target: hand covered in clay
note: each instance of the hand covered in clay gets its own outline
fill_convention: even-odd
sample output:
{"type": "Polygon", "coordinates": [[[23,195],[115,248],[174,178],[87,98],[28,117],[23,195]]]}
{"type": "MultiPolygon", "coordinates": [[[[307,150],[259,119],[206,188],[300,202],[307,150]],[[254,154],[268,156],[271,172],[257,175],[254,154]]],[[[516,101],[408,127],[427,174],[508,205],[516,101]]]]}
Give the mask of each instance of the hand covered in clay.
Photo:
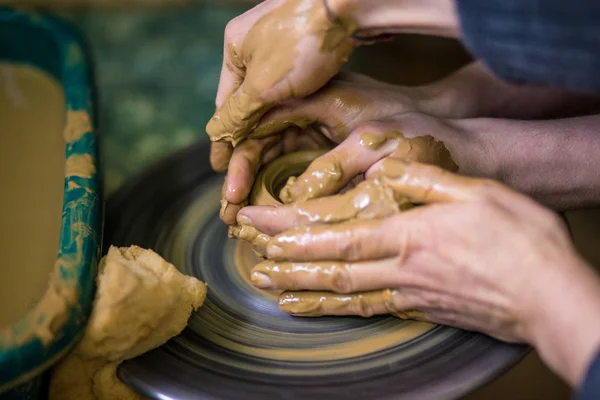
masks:
{"type": "Polygon", "coordinates": [[[317,90],[326,83],[337,73],[352,51],[356,42],[351,38],[356,26],[351,18],[332,14],[324,0],[267,0],[231,21],[225,30],[223,63],[216,101],[217,111],[207,125],[207,132],[213,143],[213,152],[217,154],[227,154],[255,128],[263,114],[275,104],[293,98],[302,98],[317,90]]]}
{"type": "Polygon", "coordinates": [[[320,133],[313,129],[308,128],[304,130],[288,129],[279,135],[258,139],[247,139],[235,148],[222,189],[220,217],[226,224],[231,225],[236,224],[236,216],[240,209],[246,205],[248,196],[250,192],[258,171],[261,166],[281,155],[297,151],[308,150],[331,149],[334,144],[320,133]]]}
{"type": "MultiPolygon", "coordinates": [[[[263,117],[259,125],[251,134],[249,138],[238,145],[232,152],[218,153],[213,151],[211,155],[211,163],[216,171],[224,171],[228,169],[226,181],[223,190],[223,205],[221,217],[227,224],[235,223],[235,216],[246,199],[253,185],[256,173],[260,166],[282,154],[302,150],[329,149],[335,145],[344,141],[353,130],[370,121],[390,120],[415,108],[412,98],[403,88],[377,81],[363,75],[344,73],[337,76],[322,89],[306,98],[290,100],[274,108],[263,117]]],[[[383,135],[398,130],[397,124],[386,123],[369,126],[362,126],[361,130],[383,135]]],[[[353,137],[358,139],[361,132],[356,132],[353,137]]],[[[339,150],[349,150],[347,145],[339,150]]],[[[329,194],[334,192],[323,192],[329,194]]]]}
{"type": "Polygon", "coordinates": [[[529,323],[536,320],[536,307],[545,286],[566,276],[581,275],[586,268],[573,249],[565,226],[555,214],[527,198],[494,181],[463,177],[434,166],[394,159],[388,159],[367,173],[368,179],[344,194],[278,207],[247,207],[238,215],[239,222],[251,223],[260,231],[273,236],[267,247],[268,260],[257,265],[252,272],[252,280],[257,287],[286,290],[279,299],[282,311],[301,316],[394,314],[403,318],[411,318],[480,331],[507,341],[530,341],[532,332],[529,323]],[[409,208],[411,203],[424,205],[399,213],[400,209],[409,208]]]}

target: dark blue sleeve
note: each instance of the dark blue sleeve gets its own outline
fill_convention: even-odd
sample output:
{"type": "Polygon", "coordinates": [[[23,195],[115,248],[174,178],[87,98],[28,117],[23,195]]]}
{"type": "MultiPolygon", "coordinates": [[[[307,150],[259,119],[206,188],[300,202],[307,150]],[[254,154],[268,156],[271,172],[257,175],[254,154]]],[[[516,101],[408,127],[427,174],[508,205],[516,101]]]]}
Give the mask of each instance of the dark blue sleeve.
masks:
{"type": "Polygon", "coordinates": [[[596,400],[600,399],[600,351],[588,369],[585,379],[578,393],[578,400],[596,400]]]}
{"type": "Polygon", "coordinates": [[[510,82],[562,87],[579,91],[592,92],[600,92],[600,0],[457,0],[457,4],[464,44],[474,56],[485,64],[498,76],[510,82]]]}

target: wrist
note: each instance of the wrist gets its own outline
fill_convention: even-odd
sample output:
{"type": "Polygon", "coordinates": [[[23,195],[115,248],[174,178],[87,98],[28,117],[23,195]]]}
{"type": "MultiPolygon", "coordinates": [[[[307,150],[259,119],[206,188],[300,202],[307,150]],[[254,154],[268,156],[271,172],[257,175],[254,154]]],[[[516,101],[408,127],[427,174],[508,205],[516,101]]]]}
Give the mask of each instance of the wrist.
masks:
{"type": "Polygon", "coordinates": [[[357,36],[362,37],[372,37],[385,34],[404,33],[413,33],[452,37],[459,37],[459,26],[458,17],[453,0],[324,0],[330,13],[336,18],[354,20],[358,27],[357,36]]]}
{"type": "Polygon", "coordinates": [[[582,383],[588,368],[600,347],[600,283],[597,275],[578,255],[574,254],[563,262],[568,265],[545,266],[544,273],[535,277],[535,282],[523,302],[524,309],[528,310],[525,316],[527,320],[526,329],[530,342],[536,349],[546,364],[571,385],[577,387],[582,383]]]}

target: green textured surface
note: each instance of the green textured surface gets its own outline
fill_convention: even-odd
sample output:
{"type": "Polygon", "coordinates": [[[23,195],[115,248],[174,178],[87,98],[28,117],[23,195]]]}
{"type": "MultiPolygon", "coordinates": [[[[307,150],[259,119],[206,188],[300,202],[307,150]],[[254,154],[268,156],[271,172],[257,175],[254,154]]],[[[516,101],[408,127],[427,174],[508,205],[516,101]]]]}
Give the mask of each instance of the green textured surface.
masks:
{"type": "Polygon", "coordinates": [[[102,12],[79,13],[68,16],[82,30],[88,41],[95,61],[99,101],[99,121],[100,133],[103,137],[106,193],[110,195],[129,176],[159,158],[198,139],[207,140],[205,126],[214,111],[214,101],[221,65],[224,27],[229,20],[244,11],[241,7],[205,5],[200,4],[180,9],[110,13],[102,12]]]}

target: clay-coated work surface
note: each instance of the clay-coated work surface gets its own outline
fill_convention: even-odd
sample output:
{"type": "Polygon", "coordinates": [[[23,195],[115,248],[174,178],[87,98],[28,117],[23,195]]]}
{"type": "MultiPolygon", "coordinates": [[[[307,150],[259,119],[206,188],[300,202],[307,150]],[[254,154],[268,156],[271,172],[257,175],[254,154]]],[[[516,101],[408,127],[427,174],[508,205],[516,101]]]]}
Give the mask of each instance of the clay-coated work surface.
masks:
{"type": "Polygon", "coordinates": [[[65,159],[65,143],[63,137],[65,104],[62,86],[54,78],[35,68],[18,64],[0,63],[0,252],[3,261],[0,270],[0,326],[5,326],[15,322],[36,304],[47,288],[50,274],[57,258],[61,221],[65,159]]]}
{"type": "Polygon", "coordinates": [[[458,397],[481,385],[515,363],[524,353],[524,348],[500,343],[485,336],[459,330],[402,320],[389,316],[370,318],[297,318],[281,313],[272,294],[258,291],[249,282],[246,274],[249,267],[235,264],[235,256],[244,257],[235,240],[227,238],[227,227],[217,218],[222,177],[212,174],[208,164],[208,145],[195,145],[148,169],[145,174],[129,182],[108,201],[105,243],[123,246],[134,244],[153,249],[186,273],[195,276],[208,284],[208,296],[201,313],[192,314],[188,327],[183,333],[160,348],[123,364],[119,372],[122,379],[145,394],[155,398],[238,398],[241,392],[245,398],[281,398],[293,395],[297,398],[419,398],[458,397]]]}

